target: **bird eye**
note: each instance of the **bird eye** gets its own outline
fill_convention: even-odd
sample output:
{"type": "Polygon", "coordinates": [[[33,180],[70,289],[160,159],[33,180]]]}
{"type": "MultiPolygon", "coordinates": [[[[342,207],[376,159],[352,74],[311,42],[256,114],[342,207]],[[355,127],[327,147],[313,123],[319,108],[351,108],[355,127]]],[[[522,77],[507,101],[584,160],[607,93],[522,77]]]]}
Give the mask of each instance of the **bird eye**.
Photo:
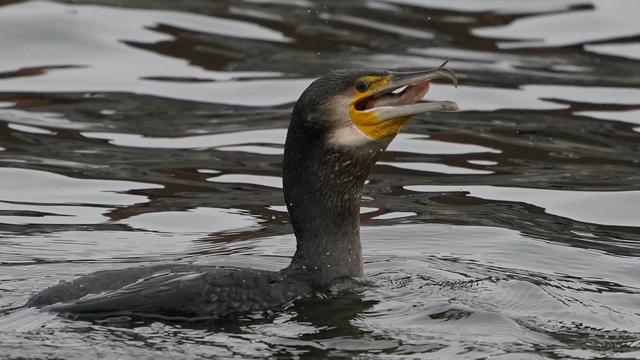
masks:
{"type": "Polygon", "coordinates": [[[355,87],[359,92],[363,92],[367,90],[369,85],[365,80],[357,80],[355,84],[355,87]]]}

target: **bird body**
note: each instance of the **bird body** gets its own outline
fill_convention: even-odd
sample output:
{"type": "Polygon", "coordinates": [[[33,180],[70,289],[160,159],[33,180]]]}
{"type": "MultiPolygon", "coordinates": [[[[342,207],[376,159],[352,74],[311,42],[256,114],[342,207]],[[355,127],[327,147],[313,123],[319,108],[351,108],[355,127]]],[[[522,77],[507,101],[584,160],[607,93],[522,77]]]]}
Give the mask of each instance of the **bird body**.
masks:
{"type": "Polygon", "coordinates": [[[84,318],[137,315],[145,317],[202,319],[215,318],[223,318],[233,314],[259,311],[279,306],[312,291],[307,280],[285,273],[246,268],[205,266],[182,264],[163,265],[100,271],[79,278],[69,282],[64,281],[39,293],[28,301],[27,306],[48,306],[46,310],[73,315],[84,318]]]}
{"type": "Polygon", "coordinates": [[[333,71],[313,82],[302,94],[293,109],[285,143],[283,163],[283,185],[284,197],[296,239],[296,251],[289,266],[278,272],[243,268],[172,264],[95,272],[69,282],[61,282],[35,295],[26,305],[83,318],[97,318],[121,315],[133,315],[159,318],[218,319],[256,311],[269,310],[316,291],[325,291],[340,279],[361,278],[364,273],[359,228],[360,200],[363,186],[373,166],[411,115],[433,111],[456,111],[457,105],[449,101],[419,102],[427,91],[431,80],[444,77],[458,83],[451,70],[442,67],[434,70],[413,72],[367,71],[333,71]],[[402,92],[393,92],[404,87],[402,92]]]}

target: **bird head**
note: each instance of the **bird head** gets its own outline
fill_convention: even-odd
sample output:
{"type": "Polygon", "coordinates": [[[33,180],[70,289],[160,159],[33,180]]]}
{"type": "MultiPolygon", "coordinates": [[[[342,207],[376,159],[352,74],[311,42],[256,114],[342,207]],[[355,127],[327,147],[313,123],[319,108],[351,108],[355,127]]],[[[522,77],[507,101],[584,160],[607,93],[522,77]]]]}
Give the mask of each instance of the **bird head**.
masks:
{"type": "Polygon", "coordinates": [[[430,82],[436,79],[447,79],[457,85],[457,78],[449,68],[441,67],[432,70],[404,72],[381,70],[339,70],[333,71],[313,82],[304,92],[295,106],[292,126],[300,127],[309,135],[323,138],[327,145],[340,148],[378,147],[384,149],[400,130],[403,125],[414,115],[436,111],[458,111],[458,105],[452,101],[428,101],[422,100],[429,89],[430,82]]]}

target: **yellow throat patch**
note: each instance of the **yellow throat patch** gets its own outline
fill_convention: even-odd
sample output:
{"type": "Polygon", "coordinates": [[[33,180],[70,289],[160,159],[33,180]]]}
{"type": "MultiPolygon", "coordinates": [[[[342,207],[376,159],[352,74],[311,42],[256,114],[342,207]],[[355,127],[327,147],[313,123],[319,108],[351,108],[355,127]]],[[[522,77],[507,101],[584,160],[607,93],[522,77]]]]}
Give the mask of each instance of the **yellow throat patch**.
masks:
{"type": "Polygon", "coordinates": [[[359,78],[354,86],[356,91],[349,108],[349,115],[352,122],[360,131],[373,140],[377,140],[392,136],[397,134],[402,126],[408,121],[410,117],[400,117],[395,119],[383,120],[379,119],[374,112],[363,110],[358,110],[356,106],[359,101],[368,97],[382,87],[387,85],[391,79],[390,75],[382,76],[366,76],[359,78]],[[367,84],[366,90],[362,91],[358,87],[358,82],[363,82],[367,84]]]}

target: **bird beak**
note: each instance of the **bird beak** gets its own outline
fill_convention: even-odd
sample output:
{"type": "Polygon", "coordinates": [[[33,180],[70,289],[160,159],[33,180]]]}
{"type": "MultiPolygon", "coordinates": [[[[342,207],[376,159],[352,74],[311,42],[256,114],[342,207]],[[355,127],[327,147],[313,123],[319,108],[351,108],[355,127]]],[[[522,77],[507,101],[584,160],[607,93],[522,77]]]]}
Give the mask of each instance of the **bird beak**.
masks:
{"type": "Polygon", "coordinates": [[[368,95],[360,104],[363,112],[367,112],[374,116],[378,121],[385,121],[394,119],[405,118],[422,113],[436,111],[443,111],[447,112],[459,110],[458,105],[452,101],[421,101],[429,89],[429,84],[432,80],[439,79],[448,79],[457,87],[458,81],[454,72],[447,68],[441,67],[439,69],[413,72],[397,72],[392,74],[389,80],[385,85],[378,88],[373,93],[368,95]],[[404,87],[403,91],[398,91],[404,87]]]}
{"type": "Polygon", "coordinates": [[[445,63],[437,69],[413,72],[392,72],[380,77],[372,83],[369,89],[362,93],[356,93],[349,107],[349,114],[351,121],[360,131],[373,140],[384,139],[396,135],[402,127],[413,115],[435,111],[458,111],[458,105],[452,101],[422,101],[428,91],[430,82],[436,79],[449,79],[456,87],[458,83],[457,78],[452,71],[444,67],[445,63]]]}

